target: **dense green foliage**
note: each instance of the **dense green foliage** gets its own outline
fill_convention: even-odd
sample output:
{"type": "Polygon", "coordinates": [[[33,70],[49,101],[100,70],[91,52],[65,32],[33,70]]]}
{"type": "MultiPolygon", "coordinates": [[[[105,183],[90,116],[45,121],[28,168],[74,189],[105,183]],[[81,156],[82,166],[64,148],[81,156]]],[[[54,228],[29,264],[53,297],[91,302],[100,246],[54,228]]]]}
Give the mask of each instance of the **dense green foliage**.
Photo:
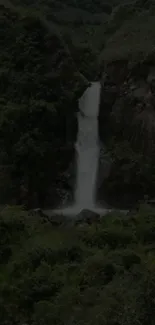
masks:
{"type": "MultiPolygon", "coordinates": [[[[47,197],[50,185],[55,188],[55,184],[63,171],[65,171],[73,157],[74,153],[73,147],[76,135],[76,126],[75,113],[77,109],[77,99],[80,93],[85,87],[87,83],[86,79],[80,74],[71,56],[67,46],[55,28],[44,20],[33,14],[28,13],[24,10],[1,4],[0,9],[1,18],[0,23],[1,47],[0,56],[0,99],[0,174],[1,202],[6,202],[13,198],[15,202],[27,204],[29,206],[44,204],[45,197],[47,197]]],[[[50,199],[52,204],[57,202],[52,189],[50,199]]]]}
{"type": "Polygon", "coordinates": [[[76,225],[67,219],[60,227],[54,227],[48,220],[30,216],[19,208],[6,208],[1,211],[0,220],[1,251],[0,258],[1,263],[0,274],[0,315],[1,323],[9,325],[16,324],[67,324],[123,325],[154,324],[155,269],[155,241],[154,237],[155,225],[155,211],[145,206],[133,215],[124,217],[115,212],[106,216],[97,224],[86,224],[76,225]]]}
{"type": "MultiPolygon", "coordinates": [[[[109,195],[119,205],[126,195],[131,199],[141,199],[145,195],[154,196],[155,188],[155,173],[154,130],[155,120],[154,107],[155,85],[149,70],[154,65],[155,9],[153,0],[110,0],[64,0],[0,0],[0,203],[23,204],[27,207],[57,205],[65,192],[71,192],[67,177],[71,178],[69,167],[74,160],[74,144],[77,132],[76,116],[77,100],[88,84],[88,80],[94,80],[105,71],[109,79],[104,86],[101,103],[100,136],[112,158],[111,174],[102,185],[106,194],[100,189],[101,196],[109,195]],[[138,97],[136,91],[141,87],[147,95],[138,97]],[[115,69],[114,61],[118,61],[120,65],[115,69]],[[108,70],[108,62],[113,67],[108,70]]],[[[96,223],[89,224],[83,223],[77,224],[72,220],[66,219],[59,225],[46,218],[29,214],[20,207],[7,207],[0,212],[0,325],[154,325],[155,313],[155,211],[145,206],[131,215],[123,216],[118,213],[109,214],[96,223]]]]}

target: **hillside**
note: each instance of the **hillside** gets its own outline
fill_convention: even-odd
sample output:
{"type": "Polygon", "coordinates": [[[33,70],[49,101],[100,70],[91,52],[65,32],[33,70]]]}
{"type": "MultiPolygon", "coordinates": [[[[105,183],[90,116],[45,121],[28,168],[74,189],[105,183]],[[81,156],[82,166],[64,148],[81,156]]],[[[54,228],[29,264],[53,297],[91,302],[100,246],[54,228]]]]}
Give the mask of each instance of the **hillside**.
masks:
{"type": "Polygon", "coordinates": [[[48,21],[53,23],[58,29],[62,35],[71,38],[71,41],[76,45],[84,44],[87,43],[91,46],[95,41],[95,36],[99,26],[107,17],[109,13],[100,11],[94,12],[93,7],[91,11],[87,10],[88,9],[85,3],[80,3],[73,1],[56,1],[58,0],[49,1],[43,0],[45,1],[31,1],[11,0],[11,3],[17,7],[21,9],[21,8],[25,8],[26,10],[35,12],[38,15],[44,16],[48,21]]]}
{"type": "MultiPolygon", "coordinates": [[[[125,20],[121,26],[111,35],[107,38],[105,49],[101,55],[100,59],[110,62],[118,60],[144,60],[149,55],[154,54],[155,48],[154,44],[155,30],[155,7],[151,8],[148,10],[141,10],[137,11],[128,7],[126,8],[132,10],[128,19],[123,19],[125,20]]],[[[116,28],[118,23],[119,25],[119,21],[124,14],[126,10],[125,5],[120,11],[116,12],[116,17],[113,18],[113,24],[115,23],[116,28]]]]}

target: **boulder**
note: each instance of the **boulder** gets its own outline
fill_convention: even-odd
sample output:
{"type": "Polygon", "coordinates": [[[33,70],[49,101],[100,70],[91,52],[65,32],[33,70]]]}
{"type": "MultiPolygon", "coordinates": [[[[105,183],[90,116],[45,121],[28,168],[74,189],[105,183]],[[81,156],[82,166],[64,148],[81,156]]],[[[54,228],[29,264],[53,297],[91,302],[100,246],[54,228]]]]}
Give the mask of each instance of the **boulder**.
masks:
{"type": "Polygon", "coordinates": [[[49,223],[51,223],[51,225],[56,227],[61,226],[68,225],[70,222],[72,220],[64,215],[62,214],[64,213],[59,213],[53,210],[44,210],[44,214],[46,215],[46,219],[47,218],[49,223]]]}
{"type": "Polygon", "coordinates": [[[49,221],[52,225],[56,227],[63,226],[67,225],[70,220],[66,217],[62,215],[58,214],[53,214],[53,216],[52,214],[50,218],[49,216],[49,221]]]}
{"type": "Polygon", "coordinates": [[[53,226],[57,226],[56,227],[61,225],[65,223],[65,218],[64,216],[53,213],[53,211],[51,210],[42,210],[41,208],[38,208],[30,210],[30,215],[37,217],[40,217],[41,218],[43,223],[48,222],[53,226]]]}
{"type": "Polygon", "coordinates": [[[36,216],[43,217],[43,218],[47,216],[43,213],[43,212],[41,208],[36,208],[32,210],[30,210],[31,215],[36,216]]]}
{"type": "Polygon", "coordinates": [[[100,221],[100,215],[97,213],[93,211],[85,209],[83,209],[76,217],[76,224],[78,224],[84,222],[90,224],[95,223],[100,221]]]}

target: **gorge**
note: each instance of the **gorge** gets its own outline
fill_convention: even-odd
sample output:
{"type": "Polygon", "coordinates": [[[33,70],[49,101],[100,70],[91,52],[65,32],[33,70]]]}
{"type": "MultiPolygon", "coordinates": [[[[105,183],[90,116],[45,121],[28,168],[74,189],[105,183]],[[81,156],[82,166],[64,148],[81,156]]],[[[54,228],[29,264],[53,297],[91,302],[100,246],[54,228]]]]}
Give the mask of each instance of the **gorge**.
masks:
{"type": "MultiPolygon", "coordinates": [[[[31,2],[18,0],[2,1],[0,6],[1,14],[1,36],[2,40],[0,67],[0,108],[1,112],[0,121],[0,198],[1,204],[13,204],[24,205],[28,209],[37,207],[55,209],[59,206],[69,205],[74,202],[77,208],[84,198],[80,186],[87,195],[87,200],[93,206],[91,195],[96,196],[96,202],[106,202],[110,206],[121,208],[131,207],[147,195],[153,199],[155,190],[154,153],[154,74],[154,59],[153,50],[154,38],[152,25],[155,19],[152,15],[151,1],[147,10],[139,3],[132,3],[129,10],[128,5],[112,3],[106,12],[103,3],[95,4],[91,3],[87,11],[79,12],[74,3],[69,1],[65,5],[60,1],[52,1],[52,11],[48,0],[43,0],[41,5],[35,0],[31,2]],[[100,74],[101,98],[96,119],[84,116],[85,112],[79,112],[78,101],[89,87],[89,80],[98,80],[100,74]],[[80,142],[85,140],[82,130],[78,130],[79,122],[85,129],[92,122],[94,132],[90,132],[91,142],[98,141],[100,144],[92,148],[85,154],[80,142]],[[90,184],[85,191],[82,166],[85,162],[85,155],[93,155],[93,159],[89,159],[92,164],[85,175],[90,184]],[[41,9],[44,17],[33,12],[34,8],[41,9]],[[93,192],[96,169],[98,169],[95,194],[93,192]],[[109,172],[105,171],[105,156],[108,162],[109,172]],[[70,12],[78,14],[65,16],[66,8],[70,12]],[[94,137],[98,121],[98,140],[94,137]],[[93,166],[95,174],[90,174],[93,166]],[[150,35],[150,41],[147,45],[148,39],[147,35],[150,35]],[[146,37],[141,37],[140,30],[146,37]],[[125,17],[126,21],[118,17],[125,17]],[[100,16],[100,7],[103,11],[100,16]],[[84,25],[82,18],[84,14],[84,25]],[[124,33],[126,37],[124,42],[124,33]]],[[[85,4],[80,3],[79,6],[86,9],[85,4]]],[[[82,206],[89,205],[83,201],[82,206]]]]}

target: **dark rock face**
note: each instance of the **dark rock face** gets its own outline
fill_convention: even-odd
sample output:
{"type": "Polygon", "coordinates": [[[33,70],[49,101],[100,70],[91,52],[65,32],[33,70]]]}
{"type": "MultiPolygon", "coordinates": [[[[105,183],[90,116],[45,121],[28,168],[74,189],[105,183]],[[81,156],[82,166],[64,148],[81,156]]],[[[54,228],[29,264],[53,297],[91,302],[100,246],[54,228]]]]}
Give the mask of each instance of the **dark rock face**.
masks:
{"type": "Polygon", "coordinates": [[[76,222],[77,224],[85,222],[89,224],[96,222],[99,222],[100,220],[100,215],[97,213],[90,210],[85,209],[81,211],[76,217],[76,222]]]}
{"type": "Polygon", "coordinates": [[[131,66],[128,61],[114,62],[106,67],[106,72],[104,76],[101,98],[99,118],[99,133],[101,142],[111,157],[111,165],[110,169],[102,182],[99,186],[97,195],[99,199],[104,199],[110,204],[120,208],[129,207],[147,195],[151,198],[154,194],[155,188],[155,174],[154,170],[155,156],[155,149],[154,145],[155,133],[155,62],[147,60],[141,63],[131,66]]]}
{"type": "MultiPolygon", "coordinates": [[[[99,189],[100,189],[104,181],[109,175],[111,171],[112,161],[112,160],[109,153],[108,153],[106,149],[103,145],[101,142],[101,144],[100,153],[98,165],[97,179],[96,184],[96,188],[99,189]]],[[[108,208],[108,206],[105,201],[105,199],[103,195],[98,195],[101,193],[96,193],[96,202],[100,205],[104,206],[104,207],[108,208]]]]}

